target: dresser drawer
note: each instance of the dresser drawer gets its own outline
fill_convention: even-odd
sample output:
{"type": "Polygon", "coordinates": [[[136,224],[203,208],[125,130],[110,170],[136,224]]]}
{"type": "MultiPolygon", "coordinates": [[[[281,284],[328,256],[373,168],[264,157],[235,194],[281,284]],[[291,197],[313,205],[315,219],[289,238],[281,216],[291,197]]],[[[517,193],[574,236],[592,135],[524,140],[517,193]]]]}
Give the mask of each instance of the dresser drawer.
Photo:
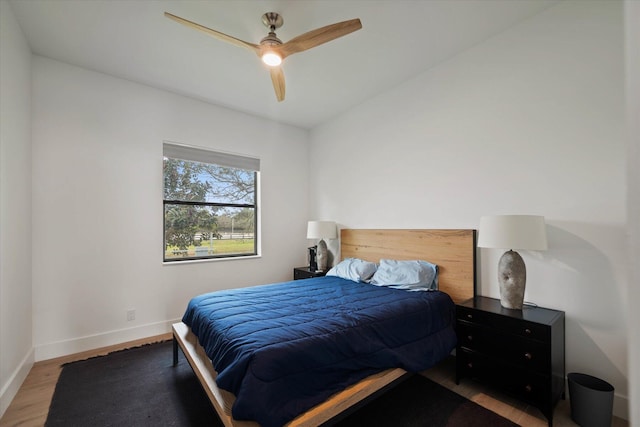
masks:
{"type": "Polygon", "coordinates": [[[459,321],[457,325],[459,345],[467,349],[479,352],[498,360],[507,362],[521,368],[538,372],[549,372],[551,363],[548,345],[542,342],[490,329],[471,323],[459,321]]]}
{"type": "Polygon", "coordinates": [[[458,369],[464,370],[464,376],[475,378],[494,385],[506,392],[518,398],[535,405],[541,405],[545,403],[551,391],[551,378],[547,376],[531,372],[513,365],[502,363],[492,359],[485,355],[472,351],[464,350],[455,356],[460,358],[458,365],[458,369]]]}
{"type": "Polygon", "coordinates": [[[492,313],[482,311],[474,310],[470,308],[457,306],[457,317],[459,321],[464,321],[473,323],[519,336],[525,338],[540,341],[548,342],[550,338],[550,332],[548,327],[544,325],[523,320],[511,318],[492,313]]]}

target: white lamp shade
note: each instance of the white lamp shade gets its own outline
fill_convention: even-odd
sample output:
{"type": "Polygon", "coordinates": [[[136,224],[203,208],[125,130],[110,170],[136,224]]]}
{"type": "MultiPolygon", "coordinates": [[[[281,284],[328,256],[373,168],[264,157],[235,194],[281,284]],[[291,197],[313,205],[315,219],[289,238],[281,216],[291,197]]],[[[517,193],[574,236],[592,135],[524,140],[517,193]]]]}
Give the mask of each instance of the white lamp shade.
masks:
{"type": "Polygon", "coordinates": [[[307,229],[307,239],[333,239],[337,238],[337,231],[335,222],[331,221],[309,221],[307,229]]]}
{"type": "Polygon", "coordinates": [[[498,215],[496,216],[485,216],[481,217],[479,230],[478,247],[489,248],[532,250],[542,251],[547,249],[547,241],[545,223],[543,216],[528,215],[498,215]]]}

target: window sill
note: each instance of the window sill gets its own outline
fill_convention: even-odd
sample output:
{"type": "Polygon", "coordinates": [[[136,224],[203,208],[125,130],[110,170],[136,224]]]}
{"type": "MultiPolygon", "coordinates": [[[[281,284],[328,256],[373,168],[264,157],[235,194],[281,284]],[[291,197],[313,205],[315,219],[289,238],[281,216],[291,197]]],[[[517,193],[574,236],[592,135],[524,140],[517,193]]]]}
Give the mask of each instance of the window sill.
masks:
{"type": "Polygon", "coordinates": [[[169,266],[190,264],[199,263],[216,262],[235,261],[251,259],[257,259],[262,258],[260,254],[256,255],[219,258],[214,258],[200,259],[168,261],[162,261],[163,266],[169,266]]]}

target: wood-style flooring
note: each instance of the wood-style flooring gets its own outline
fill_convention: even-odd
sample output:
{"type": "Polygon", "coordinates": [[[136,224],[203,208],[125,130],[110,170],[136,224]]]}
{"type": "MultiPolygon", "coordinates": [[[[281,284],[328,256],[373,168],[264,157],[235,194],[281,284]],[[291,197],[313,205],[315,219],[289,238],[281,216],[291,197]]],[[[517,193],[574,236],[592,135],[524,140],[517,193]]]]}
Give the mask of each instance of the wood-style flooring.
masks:
{"type": "MultiPolygon", "coordinates": [[[[60,373],[62,364],[105,354],[118,350],[172,338],[170,333],[63,357],[39,362],[34,365],[14,399],[0,421],[0,427],[18,426],[25,427],[38,427],[44,425],[57,380],[60,373]]],[[[448,360],[422,374],[479,404],[507,418],[524,427],[547,427],[547,421],[537,409],[489,389],[470,380],[463,380],[460,385],[455,385],[455,368],[453,360],[448,360]]],[[[568,399],[557,404],[554,414],[554,427],[577,426],[570,418],[570,408],[568,399]]],[[[627,421],[614,417],[612,427],[628,427],[627,421]]]]}

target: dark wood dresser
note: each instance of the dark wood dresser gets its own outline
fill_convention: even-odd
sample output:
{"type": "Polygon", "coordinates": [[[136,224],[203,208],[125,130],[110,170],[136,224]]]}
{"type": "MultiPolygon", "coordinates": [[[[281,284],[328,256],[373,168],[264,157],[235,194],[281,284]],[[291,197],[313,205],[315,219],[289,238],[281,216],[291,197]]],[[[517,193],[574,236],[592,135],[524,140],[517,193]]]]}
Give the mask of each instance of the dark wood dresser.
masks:
{"type": "Polygon", "coordinates": [[[546,416],[550,427],[552,424],[553,410],[560,398],[564,398],[565,388],[565,319],[564,312],[540,307],[526,306],[521,310],[514,310],[503,308],[499,300],[485,297],[476,297],[457,305],[457,320],[456,324],[458,339],[456,354],[456,383],[467,376],[491,385],[538,408],[546,416]]]}

